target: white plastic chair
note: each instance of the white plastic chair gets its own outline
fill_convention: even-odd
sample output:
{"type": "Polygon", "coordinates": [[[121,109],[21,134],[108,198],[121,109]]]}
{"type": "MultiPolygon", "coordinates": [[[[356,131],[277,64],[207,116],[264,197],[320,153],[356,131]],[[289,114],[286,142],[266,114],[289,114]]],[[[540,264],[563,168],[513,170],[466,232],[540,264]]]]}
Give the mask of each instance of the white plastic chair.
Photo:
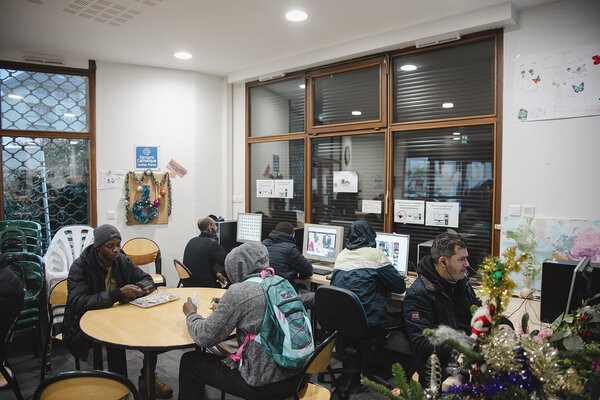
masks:
{"type": "Polygon", "coordinates": [[[79,257],[81,253],[88,245],[92,244],[94,239],[92,227],[84,225],[72,225],[61,228],[53,237],[44,257],[46,273],[47,288],[51,288],[56,283],[68,277],[68,272],[74,260],[79,257]]]}

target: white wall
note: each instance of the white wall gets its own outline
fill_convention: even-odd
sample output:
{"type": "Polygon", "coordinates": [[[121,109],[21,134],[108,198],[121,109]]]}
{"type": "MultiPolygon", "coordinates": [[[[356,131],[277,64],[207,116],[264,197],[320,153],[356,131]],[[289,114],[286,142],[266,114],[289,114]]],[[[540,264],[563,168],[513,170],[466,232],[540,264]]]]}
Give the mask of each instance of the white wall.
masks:
{"type": "MultiPolygon", "coordinates": [[[[172,262],[174,258],[181,259],[188,240],[199,233],[196,224],[198,218],[211,213],[230,217],[231,169],[229,164],[231,157],[231,134],[227,131],[226,110],[231,107],[226,85],[223,78],[197,73],[99,62],[97,66],[97,133],[96,138],[97,170],[130,171],[134,169],[134,145],[160,145],[160,170],[165,171],[166,163],[172,158],[189,171],[184,178],[172,178],[172,212],[167,225],[126,225],[123,190],[98,190],[98,224],[113,223],[122,233],[123,241],[140,236],[152,238],[161,248],[163,273],[167,279],[168,286],[174,286],[179,282],[172,262]],[[116,220],[107,220],[107,211],[116,210],[116,220]]],[[[153,272],[153,266],[142,267],[153,272]]]]}

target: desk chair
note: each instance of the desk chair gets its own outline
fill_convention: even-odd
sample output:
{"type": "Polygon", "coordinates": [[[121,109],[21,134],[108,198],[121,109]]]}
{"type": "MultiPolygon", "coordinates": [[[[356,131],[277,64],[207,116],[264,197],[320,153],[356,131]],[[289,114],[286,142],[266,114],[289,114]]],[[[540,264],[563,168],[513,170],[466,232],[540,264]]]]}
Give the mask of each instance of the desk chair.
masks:
{"type": "Polygon", "coordinates": [[[179,281],[177,286],[178,288],[183,285],[183,280],[191,278],[192,274],[191,272],[181,261],[174,259],[173,262],[179,278],[179,281]]]}
{"type": "Polygon", "coordinates": [[[33,400],[65,400],[76,399],[97,400],[130,398],[134,400],[139,400],[139,394],[134,384],[121,375],[112,372],[91,370],[89,371],[70,371],[61,373],[40,383],[34,394],[33,400]]]}
{"type": "Polygon", "coordinates": [[[166,286],[166,281],[164,277],[161,273],[162,260],[159,246],[153,241],[147,238],[138,237],[128,240],[122,247],[123,252],[130,258],[132,262],[138,266],[145,265],[154,262],[155,266],[155,274],[150,274],[156,286],[166,286]]]}

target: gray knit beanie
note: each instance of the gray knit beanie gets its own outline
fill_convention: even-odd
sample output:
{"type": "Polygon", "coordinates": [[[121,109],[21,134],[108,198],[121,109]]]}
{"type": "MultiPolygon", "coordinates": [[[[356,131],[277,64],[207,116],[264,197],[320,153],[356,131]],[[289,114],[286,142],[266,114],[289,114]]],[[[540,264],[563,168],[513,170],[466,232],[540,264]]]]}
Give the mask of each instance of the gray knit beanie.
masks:
{"type": "Polygon", "coordinates": [[[121,235],[117,228],[112,225],[108,224],[104,224],[94,229],[94,248],[98,248],[109,240],[115,238],[122,239],[121,235]]]}

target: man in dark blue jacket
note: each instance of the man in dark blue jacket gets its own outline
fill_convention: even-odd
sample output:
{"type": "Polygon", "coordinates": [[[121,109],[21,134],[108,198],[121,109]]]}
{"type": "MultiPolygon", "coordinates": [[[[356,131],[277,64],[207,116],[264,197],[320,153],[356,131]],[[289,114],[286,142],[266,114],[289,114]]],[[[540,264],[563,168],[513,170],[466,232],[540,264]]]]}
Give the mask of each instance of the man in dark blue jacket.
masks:
{"type": "MultiPolygon", "coordinates": [[[[403,304],[405,325],[413,356],[413,360],[421,382],[425,385],[426,373],[426,363],[434,348],[433,344],[421,334],[423,330],[429,328],[434,329],[441,325],[445,325],[464,332],[468,335],[471,333],[471,313],[470,309],[472,305],[480,306],[481,302],[476,296],[470,283],[466,271],[469,266],[467,246],[463,239],[457,234],[443,233],[434,238],[431,250],[431,255],[422,258],[419,263],[417,269],[419,276],[407,291],[403,304]]],[[[436,353],[441,361],[443,377],[445,368],[448,363],[452,349],[443,344],[436,347],[436,353]]]]}

